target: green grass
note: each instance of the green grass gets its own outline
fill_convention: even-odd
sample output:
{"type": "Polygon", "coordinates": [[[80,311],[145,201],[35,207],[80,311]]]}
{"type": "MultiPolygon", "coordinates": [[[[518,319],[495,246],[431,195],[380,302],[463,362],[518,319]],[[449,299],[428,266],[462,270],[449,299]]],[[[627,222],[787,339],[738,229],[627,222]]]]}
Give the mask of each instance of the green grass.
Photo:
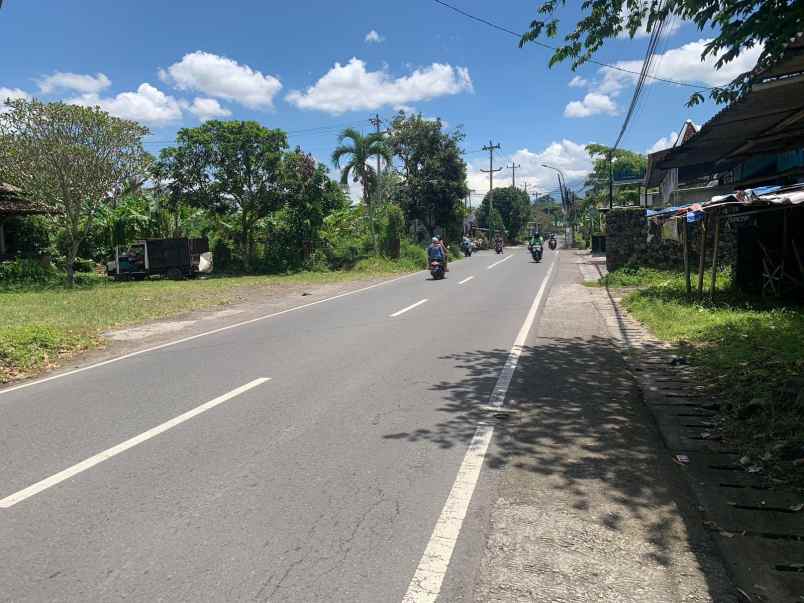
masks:
{"type": "Polygon", "coordinates": [[[700,302],[686,295],[683,273],[640,269],[612,272],[600,284],[611,287],[639,287],[625,297],[624,304],[631,314],[649,328],[658,338],[676,343],[692,365],[701,368],[704,380],[723,401],[724,436],[736,444],[756,462],[762,458],[778,479],[793,476],[794,483],[804,486],[804,467],[794,468],[791,461],[804,456],[804,365],[804,309],[799,306],[786,306],[740,296],[729,289],[729,274],[719,275],[719,290],[713,299],[700,302]]]}
{"type": "Polygon", "coordinates": [[[34,285],[26,289],[12,288],[0,289],[0,383],[32,374],[78,352],[102,345],[101,333],[107,330],[172,316],[196,309],[207,309],[234,303],[242,299],[247,292],[263,290],[268,293],[279,285],[311,285],[342,282],[383,276],[424,268],[378,258],[378,260],[362,260],[354,270],[347,272],[305,272],[286,275],[256,276],[218,276],[206,279],[181,281],[151,280],[140,282],[118,283],[95,277],[83,279],[80,286],[70,290],[60,285],[34,285]]]}

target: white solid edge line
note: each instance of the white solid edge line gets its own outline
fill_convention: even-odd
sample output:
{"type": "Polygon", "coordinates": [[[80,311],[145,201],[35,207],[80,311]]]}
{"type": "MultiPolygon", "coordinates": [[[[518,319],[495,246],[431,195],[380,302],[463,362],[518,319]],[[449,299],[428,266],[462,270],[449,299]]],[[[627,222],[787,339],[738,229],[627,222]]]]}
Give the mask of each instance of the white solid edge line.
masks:
{"type": "Polygon", "coordinates": [[[391,318],[395,318],[429,301],[425,298],[388,316],[391,318]]]}
{"type": "MultiPolygon", "coordinates": [[[[402,601],[404,603],[434,603],[438,599],[445,576],[472,497],[477,484],[494,431],[494,426],[481,423],[477,428],[457,474],[455,481],[439,516],[427,546],[402,601]]],[[[556,263],[554,259],[517,336],[490,398],[490,405],[501,406],[509,387],[526,339],[534,322],[556,263]]]]}
{"type": "Polygon", "coordinates": [[[476,277],[474,276],[470,276],[457,283],[460,285],[464,284],[470,281],[476,277]]]}
{"type": "Polygon", "coordinates": [[[506,261],[514,257],[513,255],[509,255],[503,259],[496,262],[487,267],[488,271],[489,270],[506,261]]]}
{"type": "Polygon", "coordinates": [[[280,311],[239,322],[161,344],[119,356],[103,361],[61,373],[6,388],[0,390],[0,396],[15,391],[97,368],[133,357],[229,330],[237,328],[282,315],[359,293],[421,274],[420,271],[375,284],[320,300],[296,306],[280,311]]]}
{"type": "Polygon", "coordinates": [[[270,378],[258,378],[229,392],[211,400],[157,426],[82,461],[68,468],[0,500],[0,508],[9,508],[39,493],[99,464],[176,426],[270,380],[270,378]]]}
{"type": "MultiPolygon", "coordinates": [[[[545,277],[522,326],[517,336],[503,368],[496,383],[489,400],[489,406],[502,406],[529,332],[535,319],[556,264],[556,260],[554,259],[545,277]]],[[[557,252],[555,258],[559,256],[557,252]]]]}

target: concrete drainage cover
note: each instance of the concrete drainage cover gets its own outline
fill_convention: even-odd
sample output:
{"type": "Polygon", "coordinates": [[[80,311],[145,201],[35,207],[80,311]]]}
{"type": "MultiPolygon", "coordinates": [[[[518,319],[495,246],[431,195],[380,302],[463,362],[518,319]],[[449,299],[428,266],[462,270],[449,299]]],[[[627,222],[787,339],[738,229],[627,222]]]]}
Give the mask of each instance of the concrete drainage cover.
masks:
{"type": "Polygon", "coordinates": [[[198,322],[197,321],[184,321],[162,322],[149,325],[144,325],[116,331],[110,331],[103,334],[106,338],[117,341],[134,341],[157,335],[170,333],[182,330],[198,322]]]}

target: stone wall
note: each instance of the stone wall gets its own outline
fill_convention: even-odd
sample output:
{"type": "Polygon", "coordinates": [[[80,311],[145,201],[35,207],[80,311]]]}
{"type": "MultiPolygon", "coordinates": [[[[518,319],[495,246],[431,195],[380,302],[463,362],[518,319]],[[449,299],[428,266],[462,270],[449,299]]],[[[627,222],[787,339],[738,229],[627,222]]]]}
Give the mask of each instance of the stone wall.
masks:
{"type": "MultiPolygon", "coordinates": [[[[639,266],[668,269],[683,269],[683,242],[662,237],[662,230],[648,221],[644,208],[614,208],[606,214],[607,242],[607,267],[609,271],[626,266],[639,266]]],[[[721,220],[718,262],[720,266],[735,265],[737,244],[736,228],[726,220],[721,220]]],[[[697,272],[699,257],[699,242],[701,223],[687,224],[688,234],[689,259],[692,272],[697,272]]],[[[714,233],[713,225],[706,230],[706,262],[707,270],[711,268],[714,233]]],[[[685,222],[679,222],[682,229],[685,222]]]]}

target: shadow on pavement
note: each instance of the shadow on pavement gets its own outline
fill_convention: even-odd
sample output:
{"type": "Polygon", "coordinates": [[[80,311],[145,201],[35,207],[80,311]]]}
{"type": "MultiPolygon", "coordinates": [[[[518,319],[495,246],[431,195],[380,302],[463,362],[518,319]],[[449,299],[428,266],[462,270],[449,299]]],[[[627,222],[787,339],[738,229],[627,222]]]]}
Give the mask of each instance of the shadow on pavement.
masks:
{"type": "MultiPolygon", "coordinates": [[[[594,337],[538,339],[538,345],[525,347],[506,398],[506,406],[517,411],[506,420],[498,420],[494,444],[486,460],[490,467],[527,473],[533,477],[527,479],[531,498],[550,497],[540,503],[548,508],[561,507],[584,522],[594,522],[602,530],[636,542],[630,549],[646,563],[660,570],[674,565],[674,554],[696,560],[706,575],[710,594],[718,601],[733,600],[720,589],[726,587],[721,574],[710,580],[710,573],[719,574],[719,560],[712,565],[711,543],[691,505],[686,484],[676,472],[638,388],[626,370],[620,353],[607,338],[594,337]]],[[[408,433],[389,434],[384,437],[414,442],[426,440],[445,448],[468,443],[479,421],[492,418],[478,407],[486,404],[509,350],[496,349],[474,351],[448,356],[466,375],[460,382],[439,382],[431,388],[443,393],[446,402],[439,410],[445,414],[442,422],[408,433]]]]}

